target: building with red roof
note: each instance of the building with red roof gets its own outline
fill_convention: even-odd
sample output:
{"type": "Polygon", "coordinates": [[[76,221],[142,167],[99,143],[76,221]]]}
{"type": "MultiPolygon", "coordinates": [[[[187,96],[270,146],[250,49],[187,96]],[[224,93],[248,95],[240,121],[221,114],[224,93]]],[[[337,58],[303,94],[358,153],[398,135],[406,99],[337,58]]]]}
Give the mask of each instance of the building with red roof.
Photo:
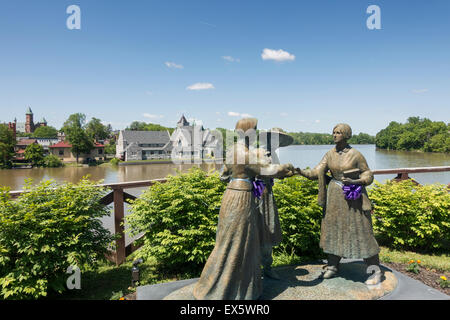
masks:
{"type": "MultiPolygon", "coordinates": [[[[58,157],[61,161],[66,162],[76,162],[76,155],[71,152],[72,145],[66,141],[61,141],[53,145],[49,146],[50,153],[58,157]]],[[[78,158],[79,162],[89,162],[95,160],[105,160],[104,145],[99,143],[94,143],[94,149],[87,154],[81,153],[78,158]]]]}

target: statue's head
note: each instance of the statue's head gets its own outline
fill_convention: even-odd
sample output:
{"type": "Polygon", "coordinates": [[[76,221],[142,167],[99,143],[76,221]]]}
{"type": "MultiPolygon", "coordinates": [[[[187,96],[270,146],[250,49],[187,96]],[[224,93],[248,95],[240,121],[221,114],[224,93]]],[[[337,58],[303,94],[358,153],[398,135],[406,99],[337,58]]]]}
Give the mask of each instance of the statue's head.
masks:
{"type": "Polygon", "coordinates": [[[256,130],[257,126],[257,119],[255,118],[241,118],[236,124],[235,129],[237,130],[241,130],[245,133],[246,131],[251,129],[256,130]]]}
{"type": "Polygon", "coordinates": [[[335,131],[339,131],[342,135],[342,137],[346,140],[350,139],[352,136],[352,131],[351,127],[348,124],[343,123],[337,124],[333,129],[333,135],[335,131]]]}

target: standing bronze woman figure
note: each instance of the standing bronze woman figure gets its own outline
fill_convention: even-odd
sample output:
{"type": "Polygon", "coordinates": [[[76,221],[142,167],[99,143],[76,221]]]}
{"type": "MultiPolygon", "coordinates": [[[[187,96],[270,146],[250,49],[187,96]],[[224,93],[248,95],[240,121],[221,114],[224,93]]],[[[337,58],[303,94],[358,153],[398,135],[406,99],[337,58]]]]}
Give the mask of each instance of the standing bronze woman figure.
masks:
{"type": "Polygon", "coordinates": [[[378,271],[366,281],[366,284],[377,284],[381,281],[382,273],[379,267],[379,247],[373,233],[371,214],[371,204],[368,198],[365,188],[373,182],[373,174],[370,170],[364,157],[361,153],[350,146],[347,141],[351,138],[352,132],[350,126],[346,124],[337,124],[333,130],[333,138],[336,146],[325,154],[322,160],[314,169],[304,170],[296,169],[299,173],[309,179],[314,180],[318,179],[319,187],[318,202],[324,209],[324,215],[321,226],[320,246],[328,256],[328,262],[325,272],[322,274],[323,278],[331,278],[337,274],[341,257],[363,259],[368,266],[376,266],[378,271]],[[331,172],[332,179],[327,175],[327,171],[331,172]]]}
{"type": "MultiPolygon", "coordinates": [[[[293,175],[294,168],[291,164],[277,165],[252,161],[252,153],[249,149],[249,141],[235,143],[227,156],[227,163],[223,176],[230,175],[230,181],[224,194],[221,205],[217,229],[215,246],[207,261],[199,279],[194,288],[193,293],[194,297],[199,300],[207,299],[220,300],[256,300],[262,293],[261,266],[260,214],[257,209],[253,188],[254,177],[259,176],[276,177],[293,175]]],[[[236,130],[241,130],[245,133],[249,130],[256,134],[257,119],[240,119],[236,126],[236,130]]]]}

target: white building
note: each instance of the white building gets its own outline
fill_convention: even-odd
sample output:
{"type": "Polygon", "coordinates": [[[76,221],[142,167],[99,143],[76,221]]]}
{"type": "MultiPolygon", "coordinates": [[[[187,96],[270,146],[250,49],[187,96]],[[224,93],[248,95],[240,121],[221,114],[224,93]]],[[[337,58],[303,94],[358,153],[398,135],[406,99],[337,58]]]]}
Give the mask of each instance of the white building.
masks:
{"type": "Polygon", "coordinates": [[[172,159],[192,158],[197,159],[218,158],[222,158],[222,142],[214,133],[208,129],[204,129],[203,126],[191,125],[190,124],[183,115],[178,122],[175,130],[172,134],[170,139],[172,143],[172,159]]]}
{"type": "Polygon", "coordinates": [[[170,159],[171,144],[169,131],[143,131],[121,130],[116,145],[116,157],[124,161],[154,159],[170,159]]]}

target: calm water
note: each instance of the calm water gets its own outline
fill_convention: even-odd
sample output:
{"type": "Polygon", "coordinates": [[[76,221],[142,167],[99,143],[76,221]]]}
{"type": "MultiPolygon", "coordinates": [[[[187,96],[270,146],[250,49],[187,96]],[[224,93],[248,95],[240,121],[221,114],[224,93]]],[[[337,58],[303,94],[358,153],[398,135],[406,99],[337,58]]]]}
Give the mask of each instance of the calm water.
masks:
{"type": "MultiPolygon", "coordinates": [[[[176,174],[178,170],[185,173],[192,165],[154,164],[148,165],[112,166],[81,167],[47,168],[19,169],[11,170],[0,170],[0,185],[9,187],[13,190],[21,190],[24,184],[24,180],[29,178],[33,179],[33,183],[37,183],[42,180],[53,179],[57,182],[77,182],[84,176],[89,174],[92,180],[102,180],[106,183],[145,180],[163,178],[170,174],[176,174]]],[[[450,155],[446,154],[396,151],[376,150],[374,145],[357,145],[356,147],[365,157],[371,169],[381,169],[415,167],[444,166],[450,166],[450,155]]],[[[299,168],[313,167],[319,163],[325,153],[334,146],[328,145],[297,145],[278,149],[278,153],[281,163],[289,162],[299,168]]],[[[450,172],[439,172],[437,173],[429,173],[411,174],[412,177],[422,184],[435,183],[450,184],[450,172]]],[[[199,166],[205,170],[219,169],[221,165],[203,164],[199,166]]],[[[395,175],[375,175],[376,180],[382,181],[394,178],[395,175]]]]}
{"type": "MultiPolygon", "coordinates": [[[[426,153],[399,151],[376,150],[375,145],[355,145],[354,147],[363,154],[371,170],[382,169],[443,166],[450,166],[450,155],[439,153],[426,153]]],[[[332,148],[332,145],[296,145],[278,149],[278,154],[281,162],[290,162],[295,166],[300,168],[315,167],[320,161],[326,152],[332,148]]],[[[410,174],[409,176],[422,184],[439,183],[446,184],[450,183],[450,172],[437,172],[435,173],[424,173],[410,174]]],[[[376,175],[375,179],[381,182],[395,177],[397,175],[376,175]]]]}
{"type": "MultiPolygon", "coordinates": [[[[84,176],[89,174],[91,180],[103,180],[103,183],[108,183],[145,180],[163,178],[170,174],[175,175],[178,171],[185,172],[194,165],[151,164],[145,165],[83,167],[45,168],[6,170],[0,170],[0,185],[7,186],[14,190],[22,189],[25,179],[32,178],[34,185],[42,180],[52,179],[60,183],[67,181],[72,182],[77,182],[84,176]]],[[[437,166],[450,166],[450,155],[440,154],[375,150],[375,145],[357,145],[356,147],[365,157],[371,169],[380,169],[437,166]]],[[[334,146],[328,145],[307,145],[305,146],[291,146],[279,149],[278,153],[281,163],[289,162],[300,168],[313,167],[319,163],[325,153],[334,146]]],[[[409,175],[422,184],[435,183],[450,184],[450,172],[415,174],[409,175]]],[[[104,224],[110,231],[114,231],[114,224],[113,213],[111,216],[102,218],[104,224]]],[[[221,165],[215,165],[210,163],[199,165],[204,171],[220,169],[221,165]]],[[[126,189],[125,191],[138,197],[145,188],[126,189]]],[[[394,178],[396,175],[376,175],[374,179],[381,181],[394,178]]],[[[133,240],[126,235],[126,245],[133,240]]],[[[126,215],[128,212],[128,205],[125,204],[126,215]]]]}

